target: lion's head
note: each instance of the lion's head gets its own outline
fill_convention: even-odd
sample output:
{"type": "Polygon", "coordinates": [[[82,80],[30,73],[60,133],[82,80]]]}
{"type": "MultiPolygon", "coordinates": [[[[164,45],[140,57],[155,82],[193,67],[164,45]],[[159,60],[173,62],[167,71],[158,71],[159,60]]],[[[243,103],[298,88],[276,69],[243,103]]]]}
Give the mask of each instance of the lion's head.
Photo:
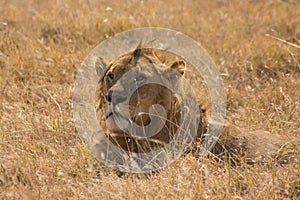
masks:
{"type": "Polygon", "coordinates": [[[102,80],[100,80],[97,92],[97,113],[101,126],[105,126],[108,131],[108,135],[113,142],[128,151],[141,152],[149,151],[168,143],[172,138],[178,127],[178,121],[181,115],[179,101],[175,94],[163,85],[175,85],[179,82],[181,77],[185,72],[187,63],[182,59],[171,53],[165,52],[161,50],[145,49],[138,49],[121,57],[109,65],[107,70],[102,80]],[[156,133],[147,138],[139,137],[132,137],[124,131],[130,129],[134,123],[140,127],[148,127],[156,133]],[[166,119],[158,118],[154,117],[162,113],[161,106],[165,111],[166,119]],[[158,124],[164,122],[161,129],[158,124]],[[158,107],[153,107],[153,105],[161,105],[158,107]],[[158,128],[160,129],[156,131],[152,129],[158,128]]]}

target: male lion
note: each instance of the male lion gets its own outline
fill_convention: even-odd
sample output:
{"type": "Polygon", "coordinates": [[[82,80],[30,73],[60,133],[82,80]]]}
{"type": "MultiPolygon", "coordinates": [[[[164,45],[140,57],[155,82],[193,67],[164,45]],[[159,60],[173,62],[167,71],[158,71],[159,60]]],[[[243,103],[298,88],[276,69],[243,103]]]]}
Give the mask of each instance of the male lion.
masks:
{"type": "MultiPolygon", "coordinates": [[[[199,115],[194,117],[200,122],[197,130],[197,139],[201,139],[207,128],[210,114],[210,100],[203,84],[199,79],[200,75],[191,69],[191,65],[181,58],[171,53],[160,50],[148,49],[136,49],[134,51],[122,56],[109,65],[104,77],[99,82],[96,94],[96,110],[100,125],[107,130],[107,135],[113,143],[127,151],[136,152],[148,152],[164,146],[172,140],[177,130],[181,128],[179,123],[182,113],[178,97],[174,93],[164,86],[157,84],[142,84],[153,77],[161,83],[169,83],[181,86],[180,82],[181,76],[191,80],[191,83],[196,91],[197,100],[199,108],[199,115]],[[123,130],[128,130],[134,124],[144,128],[145,132],[158,128],[159,130],[149,137],[143,137],[143,133],[136,133],[135,137],[127,133],[123,130]],[[151,112],[155,104],[161,106],[166,112],[166,119],[155,118],[155,112],[151,112]],[[129,86],[136,87],[136,90],[130,95],[129,86]],[[150,129],[145,129],[150,124],[155,125],[150,129]],[[165,122],[160,129],[160,121],[165,122]],[[126,73],[134,69],[131,74],[126,73]],[[128,102],[128,107],[124,106],[128,102]],[[128,114],[126,110],[130,110],[128,114]]],[[[226,125],[217,144],[213,150],[213,153],[220,155],[228,154],[236,162],[243,158],[247,163],[260,162],[264,162],[268,158],[276,158],[283,162],[295,158],[300,155],[297,148],[300,146],[300,139],[297,143],[295,138],[289,140],[281,136],[278,136],[265,131],[247,131],[228,125],[226,125]],[[296,144],[291,149],[288,141],[292,141],[296,144]]],[[[182,88],[181,92],[186,92],[187,96],[192,95],[189,91],[193,88],[182,88]]],[[[193,130],[186,130],[187,135],[193,130]]]]}

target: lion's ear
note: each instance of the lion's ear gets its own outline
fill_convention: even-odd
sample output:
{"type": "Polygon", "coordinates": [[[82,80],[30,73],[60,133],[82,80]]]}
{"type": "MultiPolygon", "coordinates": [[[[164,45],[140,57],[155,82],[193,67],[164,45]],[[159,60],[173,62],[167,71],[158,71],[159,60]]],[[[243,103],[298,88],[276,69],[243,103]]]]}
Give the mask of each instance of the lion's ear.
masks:
{"type": "Polygon", "coordinates": [[[140,42],[133,52],[132,55],[135,60],[136,60],[141,56],[142,46],[142,41],[140,41],[140,42]]]}
{"type": "Polygon", "coordinates": [[[107,64],[103,59],[102,57],[97,57],[95,61],[95,66],[96,72],[99,77],[103,77],[104,73],[105,73],[105,69],[107,65],[107,64]]]}
{"type": "Polygon", "coordinates": [[[164,77],[168,79],[172,84],[175,84],[184,73],[186,69],[186,63],[184,61],[180,60],[175,62],[172,65],[164,71],[164,77]]]}
{"type": "Polygon", "coordinates": [[[179,60],[175,62],[169,67],[172,69],[176,71],[180,74],[183,75],[186,69],[186,65],[185,61],[181,60],[179,60]]]}

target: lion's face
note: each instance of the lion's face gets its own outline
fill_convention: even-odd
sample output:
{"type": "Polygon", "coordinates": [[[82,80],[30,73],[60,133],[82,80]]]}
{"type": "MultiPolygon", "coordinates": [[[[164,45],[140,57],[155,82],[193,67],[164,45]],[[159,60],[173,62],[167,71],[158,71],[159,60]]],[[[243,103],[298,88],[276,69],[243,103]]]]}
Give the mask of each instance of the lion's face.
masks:
{"type": "MultiPolygon", "coordinates": [[[[98,84],[96,92],[96,113],[99,120],[100,126],[106,130],[106,134],[112,142],[127,151],[140,152],[148,152],[163,147],[171,142],[176,134],[177,130],[181,130],[182,108],[182,96],[178,97],[178,91],[189,100],[195,85],[198,96],[208,97],[200,85],[203,83],[197,79],[198,75],[192,70],[190,64],[183,59],[178,57],[174,54],[162,50],[142,49],[124,55],[108,65],[107,70],[98,84]],[[186,78],[192,81],[192,86],[183,84],[186,78]],[[173,93],[170,89],[175,87],[177,91],[173,93]],[[154,129],[155,134],[147,134],[154,129]],[[142,135],[135,134],[140,132],[142,135]],[[132,130],[135,135],[132,135],[132,130]]],[[[200,118],[202,121],[198,128],[197,133],[202,134],[207,124],[202,114],[204,110],[200,107],[201,114],[193,116],[195,119],[200,118]]],[[[187,134],[193,129],[190,125],[190,131],[187,126],[187,134]]],[[[189,121],[190,118],[184,118],[184,121],[189,121]]],[[[203,101],[199,98],[199,103],[203,101]]],[[[201,103],[198,105],[205,105],[201,103]]]]}
{"type": "Polygon", "coordinates": [[[149,124],[151,120],[149,114],[149,110],[152,105],[159,104],[166,110],[168,118],[170,116],[174,99],[171,91],[162,85],[169,83],[174,84],[176,81],[183,72],[186,64],[182,61],[175,61],[170,67],[158,62],[154,63],[155,59],[150,56],[152,55],[143,54],[138,55],[134,52],[121,58],[110,66],[103,79],[104,93],[105,94],[107,107],[105,112],[106,116],[106,125],[109,130],[115,133],[118,132],[123,132],[123,130],[130,127],[134,123],[140,126],[145,126],[149,124]],[[149,81],[154,82],[162,84],[150,84],[149,81]],[[135,91],[131,95],[130,94],[131,91],[135,91]],[[127,110],[129,110],[129,117],[128,114],[127,110]]]}

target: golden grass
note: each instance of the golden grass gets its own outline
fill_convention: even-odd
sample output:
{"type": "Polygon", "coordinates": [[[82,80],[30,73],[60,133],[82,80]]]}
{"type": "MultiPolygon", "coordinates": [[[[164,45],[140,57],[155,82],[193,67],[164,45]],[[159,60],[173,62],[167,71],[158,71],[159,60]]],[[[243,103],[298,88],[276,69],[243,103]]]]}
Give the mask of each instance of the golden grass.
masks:
{"type": "Polygon", "coordinates": [[[24,1],[12,0],[8,1],[0,0],[0,164],[0,199],[161,199],[280,199],[285,198],[296,199],[300,197],[300,164],[253,166],[244,165],[233,168],[228,164],[211,159],[200,160],[188,155],[180,159],[159,173],[147,178],[128,175],[119,178],[116,173],[94,160],[85,148],[76,132],[71,115],[71,101],[72,89],[76,73],[82,61],[88,54],[90,50],[107,37],[124,30],[138,27],[159,26],[181,31],[199,41],[208,51],[222,72],[229,100],[228,109],[228,120],[233,124],[251,129],[264,129],[275,133],[300,137],[300,48],[300,5],[298,0],[276,1],[216,1],[119,1],[42,1],[34,0],[24,1]],[[283,41],[269,37],[271,35],[283,41]]]}

